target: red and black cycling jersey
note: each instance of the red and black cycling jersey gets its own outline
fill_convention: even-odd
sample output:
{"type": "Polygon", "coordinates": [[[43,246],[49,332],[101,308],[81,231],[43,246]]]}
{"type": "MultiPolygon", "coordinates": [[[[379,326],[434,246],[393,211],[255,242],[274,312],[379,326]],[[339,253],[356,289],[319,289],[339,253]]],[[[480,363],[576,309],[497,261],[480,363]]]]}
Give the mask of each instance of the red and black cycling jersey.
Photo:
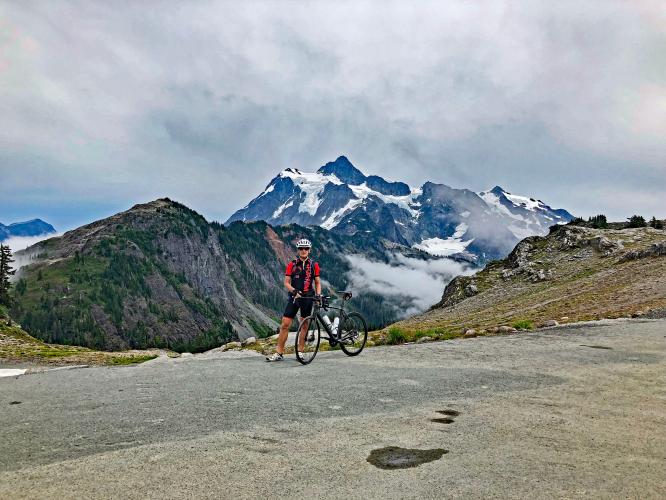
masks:
{"type": "Polygon", "coordinates": [[[291,284],[295,289],[304,293],[312,291],[314,278],[320,276],[320,271],[319,264],[308,258],[305,262],[304,262],[299,258],[290,262],[287,266],[285,275],[291,277],[291,284]]]}

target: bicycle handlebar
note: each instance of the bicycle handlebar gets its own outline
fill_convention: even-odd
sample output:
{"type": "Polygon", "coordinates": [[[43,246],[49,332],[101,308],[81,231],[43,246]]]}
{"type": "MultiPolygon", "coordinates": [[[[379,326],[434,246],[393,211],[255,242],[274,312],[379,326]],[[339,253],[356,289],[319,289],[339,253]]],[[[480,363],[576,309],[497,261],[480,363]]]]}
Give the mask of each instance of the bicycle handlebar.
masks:
{"type": "Polygon", "coordinates": [[[297,299],[295,298],[301,299],[314,300],[318,301],[330,299],[332,297],[323,295],[319,296],[300,296],[296,297],[296,295],[292,295],[292,302],[297,299]]]}

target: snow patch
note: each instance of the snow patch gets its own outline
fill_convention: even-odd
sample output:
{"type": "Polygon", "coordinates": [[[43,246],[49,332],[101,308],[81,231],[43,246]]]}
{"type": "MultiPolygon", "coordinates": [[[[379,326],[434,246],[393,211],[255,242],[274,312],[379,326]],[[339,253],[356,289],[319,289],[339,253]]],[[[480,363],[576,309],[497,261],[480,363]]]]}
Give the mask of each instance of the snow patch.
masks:
{"type": "Polygon", "coordinates": [[[275,210],[271,217],[273,219],[275,219],[280,216],[283,211],[287,208],[293,205],[294,201],[293,199],[290,199],[275,210]]]}
{"type": "Polygon", "coordinates": [[[411,191],[409,195],[401,196],[383,194],[368,187],[366,182],[357,186],[349,186],[357,198],[365,199],[371,196],[377,197],[385,203],[396,205],[404,209],[413,217],[418,217],[419,211],[412,207],[419,206],[419,204],[415,202],[415,198],[419,195],[421,190],[410,188],[411,191]]]}
{"type": "Polygon", "coordinates": [[[505,196],[516,206],[521,206],[526,209],[531,211],[535,211],[538,209],[544,209],[543,204],[536,200],[527,197],[516,195],[511,194],[504,192],[505,196]]]}
{"type": "Polygon", "coordinates": [[[309,173],[301,172],[296,169],[288,169],[283,170],[280,174],[281,177],[289,177],[299,189],[305,194],[305,198],[299,206],[299,212],[306,212],[314,216],[323,200],[319,197],[328,182],[338,185],[343,183],[334,175],[326,175],[319,173],[309,173]]]}
{"type": "Polygon", "coordinates": [[[451,237],[455,239],[460,239],[466,233],[468,229],[468,225],[466,223],[462,223],[457,226],[454,235],[451,237]]]}
{"type": "Polygon", "coordinates": [[[363,200],[354,198],[354,199],[349,200],[347,204],[341,208],[335,211],[325,220],[319,225],[328,230],[332,229],[334,227],[339,223],[342,218],[361,204],[363,200]]]}
{"type": "Polygon", "coordinates": [[[463,252],[474,240],[463,241],[458,238],[453,238],[451,237],[444,239],[436,237],[422,240],[420,243],[412,245],[412,247],[426,252],[434,256],[444,257],[463,252]]]}
{"type": "Polygon", "coordinates": [[[492,210],[500,214],[500,215],[504,215],[516,220],[524,221],[525,220],[522,216],[515,214],[509,210],[506,206],[502,205],[500,201],[498,196],[490,192],[486,192],[479,195],[487,204],[492,210]]]}

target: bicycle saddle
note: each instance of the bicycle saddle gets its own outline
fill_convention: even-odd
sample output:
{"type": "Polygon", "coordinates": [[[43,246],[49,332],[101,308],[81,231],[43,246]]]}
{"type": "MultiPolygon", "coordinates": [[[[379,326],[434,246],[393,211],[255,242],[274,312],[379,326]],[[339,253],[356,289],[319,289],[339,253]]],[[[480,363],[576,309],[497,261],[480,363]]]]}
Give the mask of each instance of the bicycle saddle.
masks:
{"type": "Polygon", "coordinates": [[[352,292],[350,291],[339,291],[336,293],[343,294],[343,300],[348,300],[352,298],[352,292]]]}

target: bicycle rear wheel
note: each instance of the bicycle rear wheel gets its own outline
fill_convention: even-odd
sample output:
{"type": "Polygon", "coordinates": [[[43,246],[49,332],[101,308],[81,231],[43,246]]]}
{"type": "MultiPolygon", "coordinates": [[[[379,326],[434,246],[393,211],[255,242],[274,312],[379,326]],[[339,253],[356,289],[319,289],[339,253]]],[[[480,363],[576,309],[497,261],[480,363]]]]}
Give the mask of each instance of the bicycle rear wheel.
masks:
{"type": "Polygon", "coordinates": [[[349,356],[354,356],[360,354],[364,347],[367,339],[367,326],[364,318],[359,313],[353,312],[345,315],[340,325],[339,335],[340,339],[340,346],[343,352],[349,356]]]}
{"type": "Polygon", "coordinates": [[[309,363],[313,360],[317,353],[321,339],[320,334],[320,326],[315,316],[308,316],[299,322],[297,333],[295,337],[295,351],[297,360],[304,365],[309,363]]]}

